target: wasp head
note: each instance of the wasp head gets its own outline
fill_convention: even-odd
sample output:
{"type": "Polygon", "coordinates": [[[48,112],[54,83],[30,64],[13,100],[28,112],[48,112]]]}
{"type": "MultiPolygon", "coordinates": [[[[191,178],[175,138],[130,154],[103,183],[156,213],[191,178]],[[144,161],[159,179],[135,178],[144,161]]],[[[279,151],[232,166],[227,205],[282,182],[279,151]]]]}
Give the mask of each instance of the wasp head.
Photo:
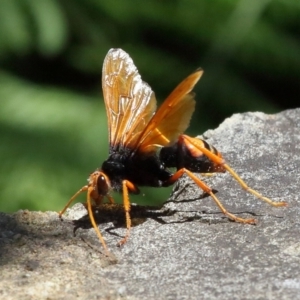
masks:
{"type": "Polygon", "coordinates": [[[109,193],[111,189],[111,186],[110,181],[107,175],[101,171],[97,170],[91,174],[90,175],[88,179],[88,189],[90,197],[93,199],[96,204],[100,204],[102,201],[103,197],[108,196],[109,193]]]}

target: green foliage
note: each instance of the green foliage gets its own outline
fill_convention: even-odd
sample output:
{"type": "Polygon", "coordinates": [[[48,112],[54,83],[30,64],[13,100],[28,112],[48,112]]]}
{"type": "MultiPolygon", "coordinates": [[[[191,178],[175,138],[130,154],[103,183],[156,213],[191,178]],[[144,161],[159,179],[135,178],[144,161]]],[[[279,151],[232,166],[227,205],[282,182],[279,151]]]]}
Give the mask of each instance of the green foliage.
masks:
{"type": "Polygon", "coordinates": [[[58,1],[41,0],[37,1],[31,0],[5,0],[0,2],[0,30],[1,44],[0,52],[2,56],[12,54],[16,54],[20,55],[28,53],[33,50],[37,50],[43,55],[51,55],[60,52],[63,48],[67,41],[67,21],[64,17],[63,10],[58,1]]]}
{"type": "MultiPolygon", "coordinates": [[[[155,90],[158,100],[162,101],[177,83],[199,66],[206,71],[196,89],[197,97],[197,108],[189,133],[200,134],[206,129],[215,127],[226,117],[235,112],[258,110],[271,113],[298,105],[300,69],[300,18],[300,0],[232,0],[224,1],[189,0],[143,1],[115,0],[111,1],[91,0],[2,0],[0,4],[0,155],[1,162],[0,191],[0,210],[13,211],[19,208],[60,210],[70,196],[84,184],[88,174],[100,166],[108,152],[106,115],[100,91],[100,83],[102,62],[108,50],[113,47],[119,47],[130,53],[143,77],[155,90]]],[[[131,198],[135,202],[161,203],[168,196],[157,188],[154,193],[147,190],[145,197],[139,196],[131,198]]]]}

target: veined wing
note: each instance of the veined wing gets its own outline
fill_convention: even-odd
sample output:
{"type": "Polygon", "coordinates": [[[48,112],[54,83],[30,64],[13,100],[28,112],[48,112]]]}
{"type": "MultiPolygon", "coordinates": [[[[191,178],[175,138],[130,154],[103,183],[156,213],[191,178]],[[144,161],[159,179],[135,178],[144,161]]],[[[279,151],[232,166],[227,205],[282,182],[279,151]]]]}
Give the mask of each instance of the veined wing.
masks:
{"type": "Polygon", "coordinates": [[[129,148],[133,150],[140,139],[140,135],[144,132],[147,125],[156,110],[156,101],[155,96],[149,85],[142,81],[141,77],[137,69],[129,55],[121,49],[111,49],[106,56],[103,66],[102,77],[102,86],[108,121],[109,137],[110,148],[112,152],[120,148],[129,148]]]}
{"type": "Polygon", "coordinates": [[[154,115],[145,129],[138,142],[137,151],[144,153],[156,151],[159,146],[167,146],[175,142],[180,134],[181,134],[186,130],[188,126],[195,107],[195,102],[194,98],[195,94],[191,91],[203,74],[203,70],[198,69],[179,84],[167,98],[159,108],[155,115],[154,115]]]}

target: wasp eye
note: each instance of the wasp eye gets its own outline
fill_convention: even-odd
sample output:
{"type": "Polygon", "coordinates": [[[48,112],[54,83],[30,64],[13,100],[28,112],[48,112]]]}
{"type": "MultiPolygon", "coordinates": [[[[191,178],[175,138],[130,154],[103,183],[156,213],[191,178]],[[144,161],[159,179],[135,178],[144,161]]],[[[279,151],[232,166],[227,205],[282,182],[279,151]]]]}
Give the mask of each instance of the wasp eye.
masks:
{"type": "Polygon", "coordinates": [[[104,175],[100,175],[97,180],[97,184],[98,192],[99,194],[104,196],[108,194],[109,190],[109,183],[107,181],[106,177],[104,175]]]}

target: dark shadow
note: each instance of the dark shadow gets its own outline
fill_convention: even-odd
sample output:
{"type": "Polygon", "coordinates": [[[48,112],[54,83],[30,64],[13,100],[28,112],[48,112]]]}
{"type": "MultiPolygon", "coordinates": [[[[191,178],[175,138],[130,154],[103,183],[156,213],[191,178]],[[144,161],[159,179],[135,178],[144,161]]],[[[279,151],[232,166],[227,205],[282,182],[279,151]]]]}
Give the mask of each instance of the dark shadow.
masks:
{"type": "MultiPolygon", "coordinates": [[[[206,193],[203,193],[203,194],[194,198],[191,198],[178,201],[176,200],[167,200],[165,203],[165,204],[170,203],[183,203],[194,202],[198,200],[204,199],[205,198],[210,197],[210,195],[206,193]]],[[[176,199],[180,194],[182,194],[185,189],[185,187],[180,190],[180,191],[175,193],[175,190],[172,194],[172,195],[174,194],[176,195],[176,199]]],[[[212,191],[214,194],[218,193],[218,191],[213,189],[212,191]]]]}
{"type": "Polygon", "coordinates": [[[4,213],[0,213],[0,265],[1,265],[8,262],[7,261],[10,256],[10,252],[12,257],[14,252],[13,250],[16,240],[17,235],[27,235],[29,234],[25,227],[19,224],[19,222],[14,218],[10,215],[4,213]]]}
{"type": "MultiPolygon", "coordinates": [[[[201,211],[197,210],[172,210],[164,207],[166,203],[178,203],[193,202],[210,196],[206,193],[194,199],[180,200],[182,201],[171,200],[167,201],[163,206],[144,206],[132,204],[130,214],[132,223],[132,227],[137,226],[143,223],[148,219],[154,220],[162,225],[169,224],[191,222],[196,220],[205,223],[214,224],[223,223],[227,223],[232,221],[220,211],[209,211],[205,210],[201,211]],[[178,213],[185,214],[193,213],[196,215],[184,217],[180,220],[175,220],[166,221],[165,218],[173,216],[178,213]],[[212,220],[206,217],[209,215],[218,215],[221,217],[212,220]]],[[[93,206],[92,208],[95,220],[98,225],[102,224],[113,223],[113,225],[105,229],[105,231],[113,235],[120,237],[120,235],[112,231],[117,228],[126,228],[126,222],[124,208],[122,204],[109,204],[102,204],[99,206],[93,206]]],[[[74,226],[73,232],[75,237],[77,229],[89,229],[93,227],[90,221],[88,213],[86,215],[77,220],[70,221],[74,226]]],[[[245,214],[249,214],[257,217],[262,215],[247,211],[242,211],[233,213],[236,215],[245,214]]]]}
{"type": "MultiPolygon", "coordinates": [[[[57,217],[50,217],[45,213],[28,211],[24,210],[11,215],[0,212],[0,266],[6,265],[10,263],[17,264],[24,268],[24,270],[33,270],[39,266],[39,257],[42,257],[47,249],[54,254],[65,245],[80,245],[80,241],[78,239],[74,239],[70,233],[72,229],[73,223],[69,222],[70,226],[66,226],[66,222],[61,222],[57,213],[57,217]],[[34,257],[36,252],[36,260],[34,257]]],[[[112,259],[101,249],[97,251],[102,255],[100,257],[106,260],[110,264],[115,263],[115,259],[112,259]]]]}
{"type": "MultiPolygon", "coordinates": [[[[95,220],[97,224],[101,224],[113,222],[115,228],[126,227],[126,222],[124,208],[122,204],[102,204],[99,206],[95,206],[92,208],[95,220]]],[[[154,220],[161,224],[167,223],[161,218],[174,215],[178,211],[172,211],[168,209],[164,209],[160,206],[144,206],[132,204],[130,214],[133,227],[141,224],[145,222],[149,218],[154,220]]],[[[74,225],[74,236],[79,228],[84,229],[88,229],[92,227],[88,213],[79,219],[72,222],[74,225]]]]}
{"type": "MultiPolygon", "coordinates": [[[[92,227],[88,214],[77,220],[70,220],[66,219],[60,220],[57,213],[57,218],[52,216],[47,222],[48,215],[38,212],[22,211],[12,215],[0,213],[0,265],[6,264],[11,261],[22,264],[25,269],[34,269],[36,266],[36,261],[26,261],[26,255],[24,253],[40,253],[44,248],[48,248],[55,252],[57,249],[61,249],[62,245],[69,244],[81,244],[77,239],[73,239],[69,232],[73,230],[74,235],[79,228],[84,229],[88,229],[92,227]]],[[[208,196],[206,193],[196,199],[189,199],[182,201],[168,201],[162,206],[144,206],[132,204],[130,213],[133,227],[144,223],[147,219],[151,219],[162,225],[181,223],[186,223],[195,221],[208,224],[215,224],[232,222],[225,216],[216,207],[215,211],[195,210],[170,209],[165,206],[168,203],[172,202],[176,203],[197,201],[208,196]],[[179,213],[181,217],[174,216],[179,213]],[[215,217],[209,218],[213,215],[215,217]]],[[[118,228],[124,228],[126,223],[123,205],[119,204],[103,204],[97,207],[95,205],[92,209],[97,224],[109,224],[105,231],[112,235],[121,236],[114,230],[118,228]]],[[[234,212],[235,215],[244,214],[249,214],[253,216],[264,216],[248,211],[234,212]]],[[[94,249],[101,253],[102,257],[107,256],[97,245],[94,249]]],[[[113,259],[108,263],[116,263],[113,259]]]]}

